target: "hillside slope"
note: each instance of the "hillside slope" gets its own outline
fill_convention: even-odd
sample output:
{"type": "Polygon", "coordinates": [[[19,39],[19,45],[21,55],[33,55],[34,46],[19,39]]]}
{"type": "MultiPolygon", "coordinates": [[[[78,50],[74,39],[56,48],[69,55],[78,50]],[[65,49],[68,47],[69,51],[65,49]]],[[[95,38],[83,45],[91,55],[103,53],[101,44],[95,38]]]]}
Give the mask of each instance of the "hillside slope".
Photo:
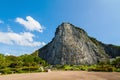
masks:
{"type": "Polygon", "coordinates": [[[120,56],[120,48],[118,45],[117,47],[113,45],[108,45],[96,40],[96,39],[89,36],[88,35],[84,30],[73,25],[69,23],[61,23],[63,24],[59,25],[57,29],[56,28],[55,36],[50,43],[49,43],[45,46],[38,50],[39,56],[43,59],[47,61],[48,63],[53,64],[63,64],[61,65],[68,64],[76,64],[74,65],[83,64],[95,64],[102,60],[104,60],[108,59],[112,57],[120,56]]]}

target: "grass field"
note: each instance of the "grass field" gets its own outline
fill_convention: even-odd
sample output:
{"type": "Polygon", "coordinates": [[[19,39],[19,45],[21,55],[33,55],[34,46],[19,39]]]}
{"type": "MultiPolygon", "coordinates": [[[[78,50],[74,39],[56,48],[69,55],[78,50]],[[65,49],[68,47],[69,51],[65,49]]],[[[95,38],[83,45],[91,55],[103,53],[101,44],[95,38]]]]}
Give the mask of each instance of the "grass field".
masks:
{"type": "Polygon", "coordinates": [[[17,74],[3,75],[0,76],[0,80],[120,80],[120,73],[116,72],[94,72],[80,71],[51,71],[53,72],[49,72],[35,73],[29,73],[17,74]]]}

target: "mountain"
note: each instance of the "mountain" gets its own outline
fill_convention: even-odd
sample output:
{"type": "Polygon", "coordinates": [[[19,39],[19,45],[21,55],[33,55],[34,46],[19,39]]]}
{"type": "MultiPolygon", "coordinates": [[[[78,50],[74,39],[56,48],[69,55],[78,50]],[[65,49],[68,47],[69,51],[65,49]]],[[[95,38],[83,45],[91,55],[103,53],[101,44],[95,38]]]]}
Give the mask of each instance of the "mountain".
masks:
{"type": "Polygon", "coordinates": [[[54,65],[55,64],[62,64],[60,65],[69,64],[79,65],[82,64],[95,64],[103,60],[107,60],[111,58],[113,58],[117,56],[120,56],[120,48],[119,46],[109,45],[108,45],[96,40],[95,38],[88,36],[88,35],[84,30],[73,25],[69,23],[61,23],[63,24],[59,25],[57,29],[56,28],[55,36],[52,40],[51,42],[50,42],[46,45],[40,49],[38,50],[39,56],[40,57],[45,60],[49,63],[54,65]]]}

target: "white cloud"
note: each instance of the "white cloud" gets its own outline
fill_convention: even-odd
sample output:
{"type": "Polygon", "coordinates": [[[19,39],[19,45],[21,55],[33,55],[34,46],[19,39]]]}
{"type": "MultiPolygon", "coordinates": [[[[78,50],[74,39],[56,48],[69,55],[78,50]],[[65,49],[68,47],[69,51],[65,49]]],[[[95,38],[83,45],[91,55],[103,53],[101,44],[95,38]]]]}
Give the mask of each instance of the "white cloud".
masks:
{"type": "Polygon", "coordinates": [[[9,25],[7,26],[8,32],[13,32],[10,26],[9,25]]]}
{"type": "Polygon", "coordinates": [[[0,32],[0,43],[9,44],[16,44],[22,46],[42,46],[46,44],[43,42],[37,42],[32,39],[36,36],[35,35],[29,32],[25,32],[21,33],[17,34],[19,33],[9,32],[0,32]]]}
{"type": "Polygon", "coordinates": [[[0,23],[4,23],[4,21],[0,20],[0,23]]]}
{"type": "Polygon", "coordinates": [[[22,19],[24,18],[17,17],[15,21],[24,26],[27,30],[32,31],[34,31],[43,32],[43,28],[39,22],[34,19],[30,16],[26,16],[26,20],[22,19]]]}

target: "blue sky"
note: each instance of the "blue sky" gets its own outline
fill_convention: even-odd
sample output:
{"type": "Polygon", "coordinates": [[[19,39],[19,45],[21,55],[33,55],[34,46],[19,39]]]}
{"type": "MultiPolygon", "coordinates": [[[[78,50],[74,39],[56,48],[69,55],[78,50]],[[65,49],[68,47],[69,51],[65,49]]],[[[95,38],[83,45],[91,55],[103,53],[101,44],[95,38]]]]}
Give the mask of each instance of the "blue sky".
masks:
{"type": "Polygon", "coordinates": [[[63,22],[69,22],[77,26],[82,28],[91,36],[105,43],[109,44],[113,44],[120,45],[120,36],[119,38],[120,30],[120,0],[0,0],[0,37],[0,53],[8,54],[19,55],[27,53],[31,53],[51,41],[54,36],[54,33],[58,25],[59,25],[63,22]]]}

